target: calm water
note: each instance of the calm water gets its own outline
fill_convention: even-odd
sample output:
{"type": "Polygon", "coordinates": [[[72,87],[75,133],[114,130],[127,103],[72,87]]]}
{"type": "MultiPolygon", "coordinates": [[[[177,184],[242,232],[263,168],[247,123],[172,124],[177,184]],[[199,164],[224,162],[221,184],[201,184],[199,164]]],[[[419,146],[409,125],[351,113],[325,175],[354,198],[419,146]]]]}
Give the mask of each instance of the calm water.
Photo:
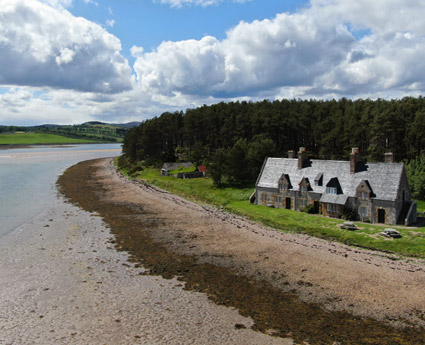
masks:
{"type": "Polygon", "coordinates": [[[55,186],[56,181],[59,175],[70,166],[78,162],[91,159],[116,156],[120,154],[121,144],[92,144],[90,145],[76,145],[63,147],[55,146],[45,146],[22,149],[0,150],[0,238],[42,213],[50,205],[55,202],[57,193],[55,186]]]}

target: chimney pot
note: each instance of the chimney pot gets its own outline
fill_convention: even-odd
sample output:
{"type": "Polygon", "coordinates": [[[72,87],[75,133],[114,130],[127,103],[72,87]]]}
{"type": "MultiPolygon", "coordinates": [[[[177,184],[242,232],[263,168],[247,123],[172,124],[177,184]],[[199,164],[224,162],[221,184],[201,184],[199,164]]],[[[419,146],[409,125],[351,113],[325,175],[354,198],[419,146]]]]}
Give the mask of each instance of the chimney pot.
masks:
{"type": "Polygon", "coordinates": [[[288,158],[293,158],[291,159],[295,158],[295,151],[293,150],[289,150],[288,153],[288,158]]]}
{"type": "Polygon", "coordinates": [[[394,156],[392,152],[387,152],[389,153],[385,153],[385,163],[394,163],[394,156]]]}

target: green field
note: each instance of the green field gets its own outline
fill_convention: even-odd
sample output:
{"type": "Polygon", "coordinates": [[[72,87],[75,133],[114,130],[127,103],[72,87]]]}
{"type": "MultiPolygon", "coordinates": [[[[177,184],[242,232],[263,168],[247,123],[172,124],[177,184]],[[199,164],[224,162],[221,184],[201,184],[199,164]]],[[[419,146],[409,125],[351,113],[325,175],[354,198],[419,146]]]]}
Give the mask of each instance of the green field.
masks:
{"type": "Polygon", "coordinates": [[[68,137],[57,135],[44,133],[24,132],[18,132],[16,133],[0,134],[0,145],[23,145],[46,144],[56,144],[87,143],[94,143],[95,141],[91,140],[70,138],[68,137]]]}
{"type": "MultiPolygon", "coordinates": [[[[171,192],[200,203],[206,203],[221,207],[230,212],[241,215],[281,231],[307,234],[326,239],[333,240],[350,245],[379,250],[385,252],[425,258],[425,228],[413,227],[397,227],[403,237],[399,239],[388,239],[378,234],[389,225],[375,225],[357,222],[358,231],[352,231],[339,229],[344,220],[323,217],[319,215],[311,215],[306,213],[282,209],[278,209],[250,204],[248,200],[255,188],[217,188],[213,186],[211,179],[204,178],[183,180],[172,177],[161,177],[159,169],[146,168],[142,171],[137,173],[133,178],[137,178],[171,192]]],[[[121,170],[125,175],[127,170],[121,170]]]]}

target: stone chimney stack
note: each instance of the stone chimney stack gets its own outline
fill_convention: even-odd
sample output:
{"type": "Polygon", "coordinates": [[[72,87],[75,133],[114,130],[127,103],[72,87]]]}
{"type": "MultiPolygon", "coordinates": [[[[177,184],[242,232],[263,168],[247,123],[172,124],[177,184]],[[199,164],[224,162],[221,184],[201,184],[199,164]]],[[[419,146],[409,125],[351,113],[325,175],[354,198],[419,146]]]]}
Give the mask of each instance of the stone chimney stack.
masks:
{"type": "Polygon", "coordinates": [[[294,159],[295,158],[295,154],[294,150],[289,150],[288,153],[288,158],[294,159]]]}
{"type": "Polygon", "coordinates": [[[392,152],[387,152],[389,153],[385,153],[385,163],[394,163],[394,156],[392,152]]]}
{"type": "Polygon", "coordinates": [[[350,173],[352,174],[356,172],[356,167],[359,160],[360,155],[359,148],[355,147],[353,149],[352,147],[352,152],[350,154],[350,173]]]}
{"type": "Polygon", "coordinates": [[[304,165],[304,163],[308,158],[307,152],[305,147],[300,147],[298,154],[298,169],[302,169],[304,165]]]}

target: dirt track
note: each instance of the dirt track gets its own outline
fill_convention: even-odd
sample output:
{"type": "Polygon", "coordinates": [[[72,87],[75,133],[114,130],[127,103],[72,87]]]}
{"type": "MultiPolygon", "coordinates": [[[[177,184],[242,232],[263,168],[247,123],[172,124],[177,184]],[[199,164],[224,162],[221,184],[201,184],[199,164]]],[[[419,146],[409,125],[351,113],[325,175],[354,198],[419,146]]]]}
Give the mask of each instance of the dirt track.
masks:
{"type": "Polygon", "coordinates": [[[149,186],[129,181],[115,172],[110,160],[98,160],[95,164],[86,162],[69,169],[59,181],[63,193],[74,203],[89,211],[99,213],[115,235],[119,249],[129,252],[134,262],[139,262],[153,274],[169,278],[176,277],[186,283],[186,288],[206,293],[216,303],[237,308],[242,315],[252,317],[255,323],[252,328],[284,337],[293,337],[297,342],[308,341],[312,344],[331,344],[335,341],[346,344],[422,344],[425,338],[425,297],[422,290],[425,285],[425,263],[415,260],[393,260],[384,254],[356,249],[306,236],[279,233],[241,218],[230,215],[210,207],[204,207],[149,186]]]}

